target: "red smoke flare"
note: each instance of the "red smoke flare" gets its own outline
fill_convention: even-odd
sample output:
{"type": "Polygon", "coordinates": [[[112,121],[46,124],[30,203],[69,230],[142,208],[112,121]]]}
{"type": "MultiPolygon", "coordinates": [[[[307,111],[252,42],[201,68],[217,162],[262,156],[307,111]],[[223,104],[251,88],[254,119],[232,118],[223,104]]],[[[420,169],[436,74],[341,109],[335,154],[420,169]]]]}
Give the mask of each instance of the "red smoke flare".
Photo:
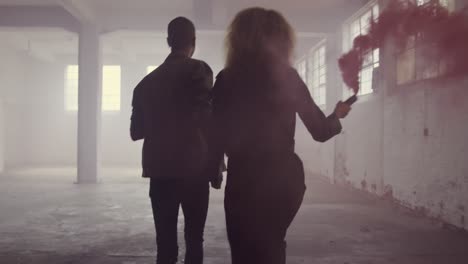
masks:
{"type": "Polygon", "coordinates": [[[368,34],[359,36],[354,39],[353,48],[339,59],[339,65],[345,84],[357,94],[359,87],[359,75],[363,62],[363,55],[370,52],[374,49],[383,47],[385,42],[390,39],[394,41],[396,48],[400,49],[404,48],[409,38],[416,35],[426,43],[429,43],[435,47],[435,51],[431,55],[436,60],[447,62],[447,68],[444,74],[449,75],[468,74],[468,17],[466,13],[466,9],[455,13],[449,13],[447,9],[436,2],[431,2],[422,6],[418,6],[414,3],[408,0],[404,1],[394,0],[387,7],[380,15],[376,21],[371,21],[371,27],[368,34]]]}

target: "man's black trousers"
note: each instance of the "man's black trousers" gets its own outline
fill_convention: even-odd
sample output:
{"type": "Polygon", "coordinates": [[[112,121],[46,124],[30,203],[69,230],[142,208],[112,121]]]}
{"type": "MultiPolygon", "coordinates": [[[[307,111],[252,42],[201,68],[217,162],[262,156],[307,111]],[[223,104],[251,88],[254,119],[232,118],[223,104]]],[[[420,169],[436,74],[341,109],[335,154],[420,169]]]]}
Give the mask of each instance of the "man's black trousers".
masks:
{"type": "Polygon", "coordinates": [[[156,232],[157,254],[157,264],[176,264],[178,257],[178,252],[177,231],[179,207],[183,210],[185,226],[184,233],[186,245],[185,264],[203,264],[203,243],[204,229],[207,215],[209,198],[209,182],[206,180],[161,180],[151,179],[150,184],[150,195],[156,232]]]}

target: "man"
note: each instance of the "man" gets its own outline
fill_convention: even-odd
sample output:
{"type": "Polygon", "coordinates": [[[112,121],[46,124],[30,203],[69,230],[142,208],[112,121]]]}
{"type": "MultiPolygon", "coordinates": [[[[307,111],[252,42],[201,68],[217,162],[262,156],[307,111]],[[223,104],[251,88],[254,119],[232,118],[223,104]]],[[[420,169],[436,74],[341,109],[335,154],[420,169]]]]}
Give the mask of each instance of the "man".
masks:
{"type": "MultiPolygon", "coordinates": [[[[207,215],[209,194],[209,178],[204,172],[207,157],[206,130],[210,112],[210,93],[213,83],[213,72],[205,62],[191,58],[195,49],[195,27],[191,21],[183,17],[177,17],[169,23],[167,41],[172,51],[163,64],[143,79],[134,90],[132,105],[133,109],[131,120],[131,136],[133,140],[144,139],[143,150],[143,177],[150,178],[150,195],[156,231],[157,253],[157,264],[175,264],[178,258],[177,225],[179,206],[181,206],[185,217],[185,237],[186,247],[185,264],[201,264],[203,260],[203,233],[207,215]]],[[[219,188],[219,181],[212,186],[219,188]]]]}

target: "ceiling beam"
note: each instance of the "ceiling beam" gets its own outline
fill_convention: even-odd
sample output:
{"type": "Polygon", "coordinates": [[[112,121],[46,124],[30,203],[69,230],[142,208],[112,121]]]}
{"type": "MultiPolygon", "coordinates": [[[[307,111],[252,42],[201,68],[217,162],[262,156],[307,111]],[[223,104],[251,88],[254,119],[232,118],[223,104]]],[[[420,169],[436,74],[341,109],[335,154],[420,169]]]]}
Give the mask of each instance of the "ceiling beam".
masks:
{"type": "Polygon", "coordinates": [[[9,27],[22,28],[26,27],[43,28],[61,28],[73,32],[77,32],[79,28],[79,24],[78,21],[61,7],[57,6],[0,6],[0,27],[9,27]]]}
{"type": "Polygon", "coordinates": [[[96,18],[96,16],[90,7],[85,4],[84,1],[72,0],[56,0],[57,3],[80,22],[83,23],[90,23],[95,24],[97,23],[96,18]]]}
{"type": "MultiPolygon", "coordinates": [[[[137,29],[131,30],[125,29],[127,30],[118,30],[106,32],[102,35],[107,36],[117,35],[123,38],[128,37],[149,37],[147,36],[166,38],[167,34],[165,29],[152,30],[144,29],[137,29]]],[[[295,33],[298,38],[305,39],[309,38],[316,39],[324,39],[327,35],[326,33],[318,32],[310,32],[300,31],[295,33]]],[[[227,34],[225,30],[215,30],[217,29],[209,30],[201,29],[196,32],[197,36],[201,37],[206,36],[219,36],[223,37],[227,34]]]]}

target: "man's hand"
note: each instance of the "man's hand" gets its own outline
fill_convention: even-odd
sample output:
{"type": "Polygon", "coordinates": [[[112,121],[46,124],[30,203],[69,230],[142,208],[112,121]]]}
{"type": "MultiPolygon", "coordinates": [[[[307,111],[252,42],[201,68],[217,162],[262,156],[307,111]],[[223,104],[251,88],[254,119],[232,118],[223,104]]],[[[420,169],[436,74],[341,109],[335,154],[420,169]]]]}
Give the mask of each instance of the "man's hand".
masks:
{"type": "Polygon", "coordinates": [[[351,106],[341,101],[339,102],[338,102],[335,108],[334,113],[339,119],[342,119],[346,117],[349,113],[351,109],[351,106]]]}
{"type": "Polygon", "coordinates": [[[213,180],[210,181],[211,185],[211,187],[218,190],[221,189],[223,179],[222,181],[222,177],[218,177],[217,179],[213,180]]]}
{"type": "Polygon", "coordinates": [[[218,175],[210,180],[211,186],[212,188],[217,189],[221,189],[223,180],[223,172],[226,171],[226,166],[224,160],[225,159],[223,159],[218,168],[218,175]]]}

